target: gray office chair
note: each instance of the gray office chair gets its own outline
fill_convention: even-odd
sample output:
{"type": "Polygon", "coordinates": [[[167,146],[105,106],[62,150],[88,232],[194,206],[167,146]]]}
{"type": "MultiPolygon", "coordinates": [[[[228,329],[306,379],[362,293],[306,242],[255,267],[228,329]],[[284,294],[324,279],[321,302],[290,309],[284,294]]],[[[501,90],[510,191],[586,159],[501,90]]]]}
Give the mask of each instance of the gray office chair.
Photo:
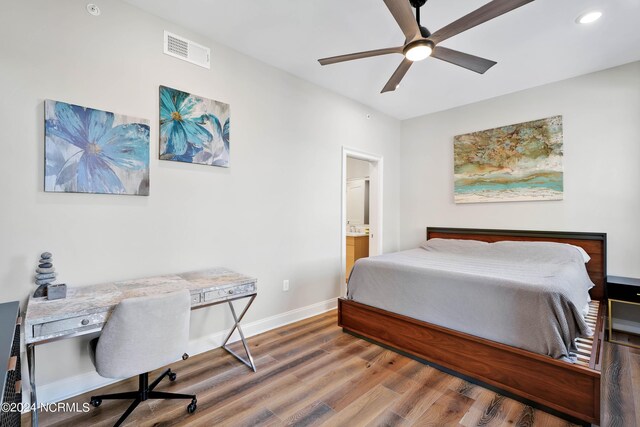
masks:
{"type": "Polygon", "coordinates": [[[190,414],[196,410],[196,395],[191,395],[154,391],[154,389],[166,375],[173,382],[177,375],[168,368],[152,383],[148,383],[148,373],[179,359],[188,357],[184,352],[187,347],[189,332],[190,304],[190,295],[188,290],[182,291],[142,297],[128,298],[118,304],[104,326],[101,336],[90,342],[92,360],[98,373],[103,377],[122,379],[139,375],[139,387],[137,391],[104,395],[92,396],[90,402],[95,407],[99,407],[103,399],[135,399],[114,426],[119,426],[141,402],[150,399],[192,399],[186,409],[190,414]]]}

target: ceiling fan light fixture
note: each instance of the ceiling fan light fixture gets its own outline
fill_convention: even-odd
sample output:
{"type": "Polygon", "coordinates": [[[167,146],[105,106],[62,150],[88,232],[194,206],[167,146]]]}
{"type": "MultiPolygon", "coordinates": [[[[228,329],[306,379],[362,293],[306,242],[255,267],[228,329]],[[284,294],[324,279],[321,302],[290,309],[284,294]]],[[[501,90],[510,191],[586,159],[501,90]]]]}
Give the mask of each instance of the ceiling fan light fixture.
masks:
{"type": "Polygon", "coordinates": [[[589,24],[594,22],[598,20],[602,16],[602,12],[598,11],[591,11],[580,15],[576,20],[577,23],[582,24],[589,24]]]}
{"type": "Polygon", "coordinates": [[[434,44],[428,40],[422,39],[410,43],[404,48],[403,53],[405,57],[409,60],[414,62],[423,60],[430,56],[433,52],[434,44]]]}

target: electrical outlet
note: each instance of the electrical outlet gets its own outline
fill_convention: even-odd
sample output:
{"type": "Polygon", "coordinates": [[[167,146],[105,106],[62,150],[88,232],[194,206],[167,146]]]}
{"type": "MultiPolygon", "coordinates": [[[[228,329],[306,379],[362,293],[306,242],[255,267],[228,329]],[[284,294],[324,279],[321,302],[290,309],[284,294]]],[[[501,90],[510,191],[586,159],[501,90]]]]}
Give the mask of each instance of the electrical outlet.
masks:
{"type": "Polygon", "coordinates": [[[283,280],[283,291],[289,291],[289,280],[283,280]]]}

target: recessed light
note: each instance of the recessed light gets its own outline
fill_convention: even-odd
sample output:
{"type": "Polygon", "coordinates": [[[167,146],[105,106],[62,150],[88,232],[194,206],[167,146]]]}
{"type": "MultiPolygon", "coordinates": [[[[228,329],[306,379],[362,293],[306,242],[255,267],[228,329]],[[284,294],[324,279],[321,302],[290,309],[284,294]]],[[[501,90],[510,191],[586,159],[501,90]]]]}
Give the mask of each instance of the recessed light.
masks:
{"type": "Polygon", "coordinates": [[[579,16],[576,20],[577,23],[582,24],[587,24],[592,23],[596,21],[602,16],[602,12],[598,11],[591,11],[583,14],[579,16]]]}

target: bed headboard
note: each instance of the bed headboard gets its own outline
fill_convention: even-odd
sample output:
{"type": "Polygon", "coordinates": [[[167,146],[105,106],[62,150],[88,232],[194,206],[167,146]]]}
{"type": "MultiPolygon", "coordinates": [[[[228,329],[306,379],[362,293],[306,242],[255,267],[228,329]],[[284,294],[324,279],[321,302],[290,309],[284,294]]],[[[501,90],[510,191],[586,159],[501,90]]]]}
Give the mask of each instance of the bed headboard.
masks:
{"type": "Polygon", "coordinates": [[[590,292],[592,299],[601,300],[605,298],[606,268],[606,233],[572,232],[544,231],[511,230],[478,229],[456,228],[427,227],[427,240],[431,238],[458,239],[468,239],[489,242],[509,240],[516,241],[547,241],[571,244],[582,247],[592,259],[586,264],[587,271],[595,286],[590,292]]]}

